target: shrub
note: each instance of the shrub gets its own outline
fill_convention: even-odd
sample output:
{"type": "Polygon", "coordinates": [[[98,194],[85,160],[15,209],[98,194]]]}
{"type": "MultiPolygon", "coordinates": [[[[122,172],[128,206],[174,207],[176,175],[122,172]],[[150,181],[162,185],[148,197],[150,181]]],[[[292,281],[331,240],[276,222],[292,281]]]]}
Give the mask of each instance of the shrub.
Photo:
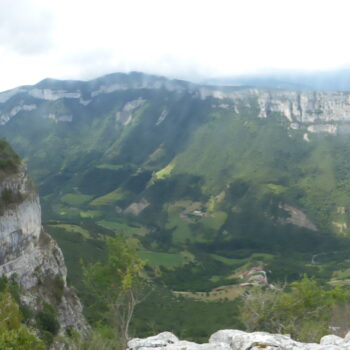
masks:
{"type": "Polygon", "coordinates": [[[40,332],[40,336],[47,344],[51,344],[53,340],[53,336],[57,334],[59,330],[60,326],[60,325],[57,319],[56,313],[52,307],[48,304],[44,304],[42,310],[38,311],[35,318],[37,327],[38,328],[40,332]]]}
{"type": "Polygon", "coordinates": [[[41,350],[45,349],[44,343],[35,336],[30,330],[30,329],[21,323],[22,317],[18,305],[8,292],[4,292],[0,294],[0,349],[33,350],[31,349],[41,350]]]}
{"type": "Polygon", "coordinates": [[[310,279],[305,276],[302,280],[292,283],[288,290],[286,287],[272,290],[268,289],[258,288],[252,290],[246,293],[243,299],[241,310],[242,319],[248,331],[266,331],[270,332],[291,334],[294,339],[310,342],[318,341],[321,337],[329,332],[329,327],[331,324],[331,312],[333,307],[338,304],[343,303],[348,299],[349,293],[339,288],[328,288],[318,285],[314,279],[310,279]]]}

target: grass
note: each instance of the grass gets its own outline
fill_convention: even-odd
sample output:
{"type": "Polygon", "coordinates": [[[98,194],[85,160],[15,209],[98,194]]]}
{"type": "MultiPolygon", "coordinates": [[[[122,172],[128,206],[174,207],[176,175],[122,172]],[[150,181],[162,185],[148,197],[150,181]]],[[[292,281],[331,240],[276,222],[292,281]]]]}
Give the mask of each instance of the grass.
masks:
{"type": "Polygon", "coordinates": [[[350,268],[342,271],[338,271],[334,273],[334,279],[339,280],[349,279],[350,277],[350,268]]]}
{"type": "Polygon", "coordinates": [[[207,210],[211,213],[215,212],[217,205],[221,203],[225,197],[225,193],[224,191],[222,192],[216,196],[211,196],[207,204],[207,210]]]}
{"type": "Polygon", "coordinates": [[[199,217],[193,216],[188,217],[184,216],[182,217],[183,214],[189,215],[195,210],[200,208],[201,204],[200,202],[193,202],[187,200],[182,201],[178,201],[166,207],[168,214],[168,219],[165,228],[168,229],[174,229],[173,236],[173,243],[178,244],[189,242],[187,241],[196,242],[205,241],[205,239],[200,235],[192,230],[190,226],[196,221],[201,222],[203,219],[199,217]]]}
{"type": "Polygon", "coordinates": [[[234,269],[236,269],[234,273],[229,277],[233,278],[237,278],[237,273],[241,272],[250,268],[251,264],[256,264],[258,263],[271,261],[274,257],[274,255],[265,253],[254,253],[249,256],[250,257],[238,259],[234,258],[229,258],[225,257],[215,254],[210,254],[210,257],[228,266],[230,266],[234,269]]]}
{"type": "Polygon", "coordinates": [[[287,188],[284,186],[273,184],[267,184],[266,187],[268,191],[273,193],[277,195],[281,194],[285,192],[286,192],[287,188]]]}
{"type": "Polygon", "coordinates": [[[164,168],[155,173],[155,176],[157,180],[161,179],[165,179],[165,178],[170,176],[173,169],[174,169],[175,165],[175,163],[171,162],[164,168]]]}
{"type": "Polygon", "coordinates": [[[92,197],[93,196],[77,193],[67,193],[61,197],[61,201],[69,205],[76,206],[82,205],[83,204],[89,201],[92,197]]]}
{"type": "Polygon", "coordinates": [[[126,223],[117,222],[115,221],[101,220],[96,223],[101,226],[112,230],[116,232],[122,232],[126,234],[127,235],[137,235],[142,236],[148,233],[148,231],[145,227],[141,226],[137,226],[135,225],[131,226],[126,223]]]}
{"type": "Polygon", "coordinates": [[[114,170],[118,170],[124,167],[123,166],[123,165],[107,164],[101,164],[96,167],[102,169],[114,170]]]}
{"type": "Polygon", "coordinates": [[[247,259],[234,259],[228,258],[218,255],[214,254],[210,254],[211,257],[216,260],[230,266],[237,265],[237,264],[242,262],[246,260],[247,259]]]}
{"type": "Polygon", "coordinates": [[[81,209],[80,213],[80,217],[85,218],[91,218],[93,219],[99,217],[103,215],[103,212],[98,210],[92,210],[82,211],[81,209]]]}
{"type": "Polygon", "coordinates": [[[202,218],[200,222],[207,227],[212,229],[215,230],[219,230],[222,225],[223,225],[227,218],[227,214],[224,212],[213,212],[210,217],[206,217],[202,218]]]}
{"type": "Polygon", "coordinates": [[[236,299],[244,293],[246,289],[241,287],[238,285],[228,285],[226,286],[221,286],[214,289],[209,292],[193,292],[173,291],[174,295],[188,298],[200,301],[212,302],[217,301],[221,301],[225,300],[226,301],[230,300],[231,301],[236,299]]]}
{"type": "Polygon", "coordinates": [[[80,210],[77,208],[73,208],[67,207],[62,205],[62,201],[61,203],[54,203],[52,206],[53,211],[57,214],[66,218],[75,218],[80,217],[80,210]]]}
{"type": "Polygon", "coordinates": [[[169,216],[168,221],[166,225],[166,229],[174,229],[173,236],[173,242],[176,243],[184,243],[188,240],[194,240],[193,234],[190,228],[189,227],[189,223],[179,217],[179,213],[173,213],[175,214],[169,216]]]}
{"type": "Polygon", "coordinates": [[[57,224],[53,225],[49,225],[49,227],[55,228],[59,228],[63,229],[68,232],[80,233],[84,238],[88,239],[90,236],[89,231],[77,225],[69,224],[57,224]]]}
{"type": "Polygon", "coordinates": [[[162,266],[170,268],[176,267],[181,265],[184,261],[181,255],[177,254],[164,253],[148,251],[149,250],[142,250],[141,249],[140,254],[141,259],[145,260],[150,267],[155,267],[162,266]]]}
{"type": "Polygon", "coordinates": [[[123,194],[119,192],[121,191],[118,189],[115,190],[105,195],[99,197],[91,201],[90,205],[95,206],[105,206],[110,205],[116,203],[120,200],[123,199],[123,194]]]}

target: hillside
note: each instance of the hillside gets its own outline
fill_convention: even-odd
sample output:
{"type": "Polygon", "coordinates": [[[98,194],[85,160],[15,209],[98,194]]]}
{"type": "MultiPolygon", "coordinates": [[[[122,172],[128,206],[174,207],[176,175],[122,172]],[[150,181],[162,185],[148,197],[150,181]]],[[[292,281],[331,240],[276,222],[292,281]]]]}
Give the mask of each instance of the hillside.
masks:
{"type": "Polygon", "coordinates": [[[156,278],[172,290],[184,292],[208,292],[215,288],[238,283],[240,274],[253,266],[263,265],[271,281],[295,280],[305,273],[338,283],[347,283],[349,272],[350,194],[349,159],[350,94],[345,92],[292,91],[206,86],[137,73],[109,75],[90,82],[45,80],[34,86],[24,86],[0,94],[0,136],[8,139],[19,154],[26,160],[38,186],[43,202],[45,228],[59,241],[68,264],[72,281],[78,286],[81,274],[79,262],[80,257],[89,261],[102,258],[104,254],[104,236],[120,232],[138,238],[141,244],[141,256],[146,259],[156,278]]]}

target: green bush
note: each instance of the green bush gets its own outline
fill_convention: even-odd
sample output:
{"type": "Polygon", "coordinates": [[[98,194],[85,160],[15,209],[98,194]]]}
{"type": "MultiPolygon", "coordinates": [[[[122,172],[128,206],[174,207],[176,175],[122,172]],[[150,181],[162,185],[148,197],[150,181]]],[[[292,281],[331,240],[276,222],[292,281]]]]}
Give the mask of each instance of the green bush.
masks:
{"type": "Polygon", "coordinates": [[[4,171],[5,172],[15,172],[18,168],[19,162],[20,164],[20,159],[19,157],[12,149],[6,141],[2,139],[1,141],[0,139],[0,170],[4,171]]]}
{"type": "Polygon", "coordinates": [[[45,349],[44,343],[33,334],[30,329],[21,323],[22,317],[18,305],[9,292],[2,292],[0,295],[0,349],[5,350],[33,350],[31,349],[41,350],[45,349]]]}
{"type": "Polygon", "coordinates": [[[315,280],[304,276],[302,280],[290,284],[289,288],[285,287],[271,289],[255,288],[245,294],[242,299],[241,314],[242,320],[245,326],[248,331],[264,331],[276,333],[290,334],[296,340],[311,342],[318,342],[320,338],[328,333],[331,322],[332,316],[331,312],[334,306],[346,302],[349,297],[349,292],[343,289],[337,288],[329,288],[319,285],[315,280]]]}
{"type": "Polygon", "coordinates": [[[38,311],[35,318],[37,327],[38,328],[40,332],[40,336],[47,344],[51,344],[53,340],[53,336],[57,334],[59,330],[60,326],[60,325],[57,319],[56,313],[52,307],[48,304],[44,304],[42,310],[38,311]]]}
{"type": "Polygon", "coordinates": [[[0,349],[5,350],[45,350],[46,348],[43,342],[37,338],[34,334],[30,332],[28,328],[22,325],[22,326],[15,330],[6,330],[0,333],[0,349]]]}

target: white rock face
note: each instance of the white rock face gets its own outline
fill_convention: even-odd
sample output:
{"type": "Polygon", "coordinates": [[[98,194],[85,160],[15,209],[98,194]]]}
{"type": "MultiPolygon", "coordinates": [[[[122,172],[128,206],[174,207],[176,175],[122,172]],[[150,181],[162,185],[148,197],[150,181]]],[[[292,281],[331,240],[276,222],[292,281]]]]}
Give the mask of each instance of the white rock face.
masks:
{"type": "MultiPolygon", "coordinates": [[[[344,343],[344,339],[338,336],[334,335],[327,335],[323,337],[322,337],[320,341],[320,344],[323,345],[340,345],[344,343]]],[[[350,344],[349,345],[350,347],[350,344]]]]}
{"type": "Polygon", "coordinates": [[[136,338],[129,341],[128,344],[128,348],[132,349],[137,350],[141,348],[148,347],[146,348],[153,347],[165,347],[171,344],[173,344],[179,342],[179,340],[175,335],[170,332],[163,332],[155,336],[149,337],[145,339],[136,338]]]}
{"type": "Polygon", "coordinates": [[[156,123],[156,126],[160,125],[166,118],[168,114],[168,111],[164,109],[158,119],[156,123]]]}
{"type": "Polygon", "coordinates": [[[139,202],[135,202],[131,204],[124,210],[124,214],[130,214],[135,216],[139,215],[142,211],[150,205],[150,203],[145,199],[143,199],[139,202]]]}
{"type": "Polygon", "coordinates": [[[17,195],[20,199],[18,203],[9,206],[1,213],[0,220],[0,265],[14,259],[18,258],[27,247],[35,245],[39,238],[41,230],[41,210],[38,195],[32,190],[32,185],[27,176],[25,167],[21,166],[18,173],[5,177],[0,183],[0,194],[5,190],[9,190],[17,195]]]}
{"type": "Polygon", "coordinates": [[[326,336],[321,339],[320,344],[310,343],[303,343],[295,341],[286,335],[274,334],[263,332],[257,332],[249,333],[238,330],[222,330],[213,334],[209,339],[209,343],[203,344],[198,344],[191,342],[178,340],[176,336],[168,332],[161,333],[156,336],[143,339],[133,339],[128,342],[127,350],[159,350],[160,347],[164,350],[257,350],[261,349],[270,350],[350,350],[350,332],[344,339],[333,335],[326,336]]]}
{"type": "Polygon", "coordinates": [[[21,297],[23,302],[35,310],[44,302],[54,305],[58,313],[62,333],[70,327],[82,332],[86,332],[88,328],[87,324],[82,314],[82,306],[74,290],[68,287],[66,281],[67,271],[62,253],[56,242],[42,230],[41,221],[41,210],[39,200],[28,177],[24,166],[20,166],[19,171],[0,180],[0,191],[7,190],[20,194],[18,202],[12,204],[0,213],[0,275],[5,275],[9,277],[15,273],[16,279],[22,289],[21,297]]]}
{"type": "Polygon", "coordinates": [[[311,220],[299,209],[289,205],[280,203],[278,207],[282,209],[285,211],[289,214],[289,217],[278,220],[282,223],[289,223],[297,226],[302,227],[309,229],[313,231],[317,231],[317,228],[315,224],[311,222],[311,220]]]}
{"type": "Polygon", "coordinates": [[[0,263],[4,263],[18,257],[26,247],[35,244],[39,237],[41,230],[41,217],[40,206],[38,197],[30,195],[30,196],[13,209],[7,210],[0,219],[0,263]]]}
{"type": "Polygon", "coordinates": [[[329,124],[314,124],[316,125],[311,125],[307,127],[307,131],[313,133],[326,133],[336,135],[337,133],[338,126],[337,125],[329,124]]]}
{"type": "Polygon", "coordinates": [[[142,99],[143,98],[139,98],[134,100],[133,100],[126,103],[122,109],[122,110],[116,113],[116,120],[120,123],[126,126],[132,122],[134,115],[133,113],[139,108],[145,104],[146,100],[142,99]]]}
{"type": "Polygon", "coordinates": [[[165,79],[156,80],[149,77],[145,76],[143,80],[139,80],[131,82],[120,83],[116,83],[108,85],[102,85],[96,90],[91,92],[91,97],[95,97],[102,94],[106,94],[111,93],[117,91],[124,91],[130,89],[164,89],[168,91],[176,92],[193,91],[196,89],[194,84],[188,83],[182,86],[179,82],[165,79]]]}
{"type": "Polygon", "coordinates": [[[305,125],[310,133],[327,133],[331,134],[344,133],[350,133],[348,126],[350,123],[350,94],[346,92],[317,92],[279,91],[277,90],[271,91],[255,89],[246,89],[231,91],[223,91],[212,88],[202,88],[198,90],[199,92],[199,97],[203,99],[210,97],[231,100],[232,108],[236,113],[241,111],[243,108],[258,109],[258,117],[263,118],[267,118],[277,113],[288,120],[292,129],[305,125]]]}
{"type": "Polygon", "coordinates": [[[230,350],[230,348],[227,344],[221,343],[213,344],[198,344],[193,342],[183,341],[179,340],[175,335],[169,332],[164,332],[154,336],[143,339],[138,339],[140,338],[133,339],[128,342],[128,350],[147,350],[163,348],[167,350],[230,350]]]}
{"type": "Polygon", "coordinates": [[[43,89],[33,88],[28,91],[29,95],[35,98],[41,99],[49,101],[55,101],[59,99],[65,98],[74,99],[80,99],[82,94],[78,91],[74,91],[72,92],[63,90],[43,89]]]}
{"type": "Polygon", "coordinates": [[[48,115],[44,115],[43,118],[51,119],[55,121],[56,123],[59,122],[71,122],[73,120],[73,116],[71,115],[57,115],[53,113],[49,113],[48,115]]]}
{"type": "Polygon", "coordinates": [[[74,290],[68,287],[66,282],[67,270],[64,261],[63,255],[56,242],[49,237],[46,233],[42,232],[39,240],[34,246],[28,247],[24,250],[20,256],[0,266],[0,275],[10,276],[16,273],[16,278],[23,291],[21,298],[23,302],[35,310],[39,307],[38,298],[45,302],[56,306],[62,334],[66,329],[73,328],[84,333],[88,328],[87,324],[82,314],[82,305],[74,290]],[[58,283],[60,286],[62,294],[58,300],[57,293],[58,283]]]}
{"type": "MultiPolygon", "coordinates": [[[[230,110],[236,114],[248,109],[254,112],[260,118],[267,118],[277,115],[287,119],[290,124],[290,128],[295,130],[300,128],[311,133],[342,134],[350,134],[350,93],[346,92],[285,91],[281,90],[268,90],[252,88],[235,89],[206,86],[202,86],[180,81],[145,76],[141,79],[128,79],[117,82],[107,82],[91,87],[88,91],[76,89],[70,90],[56,88],[23,87],[0,93],[0,125],[6,124],[9,120],[21,111],[29,111],[39,106],[40,100],[47,101],[56,101],[60,99],[73,99],[82,105],[86,106],[94,100],[97,96],[114,92],[139,89],[156,90],[164,90],[176,93],[187,93],[202,100],[210,98],[215,100],[211,105],[230,110]],[[39,101],[34,104],[26,104],[22,102],[9,111],[5,108],[1,111],[3,105],[17,94],[25,94],[39,101]]],[[[132,112],[135,108],[131,106],[132,110],[128,110],[128,105],[123,110],[118,112],[116,116],[117,120],[124,124],[129,124],[132,119],[132,112]]],[[[69,121],[70,116],[64,116],[60,119],[55,116],[56,121],[69,121]]],[[[156,125],[160,124],[167,115],[162,113],[156,125]]]]}
{"type": "Polygon", "coordinates": [[[36,109],[38,107],[34,104],[27,105],[25,104],[21,104],[12,108],[10,112],[9,113],[5,113],[1,114],[0,112],[0,125],[2,125],[6,124],[9,120],[20,112],[23,111],[31,111],[36,109]]]}
{"type": "Polygon", "coordinates": [[[19,87],[17,88],[6,91],[0,93],[0,103],[4,103],[8,101],[9,99],[17,94],[22,93],[27,91],[23,88],[19,87]]]}

